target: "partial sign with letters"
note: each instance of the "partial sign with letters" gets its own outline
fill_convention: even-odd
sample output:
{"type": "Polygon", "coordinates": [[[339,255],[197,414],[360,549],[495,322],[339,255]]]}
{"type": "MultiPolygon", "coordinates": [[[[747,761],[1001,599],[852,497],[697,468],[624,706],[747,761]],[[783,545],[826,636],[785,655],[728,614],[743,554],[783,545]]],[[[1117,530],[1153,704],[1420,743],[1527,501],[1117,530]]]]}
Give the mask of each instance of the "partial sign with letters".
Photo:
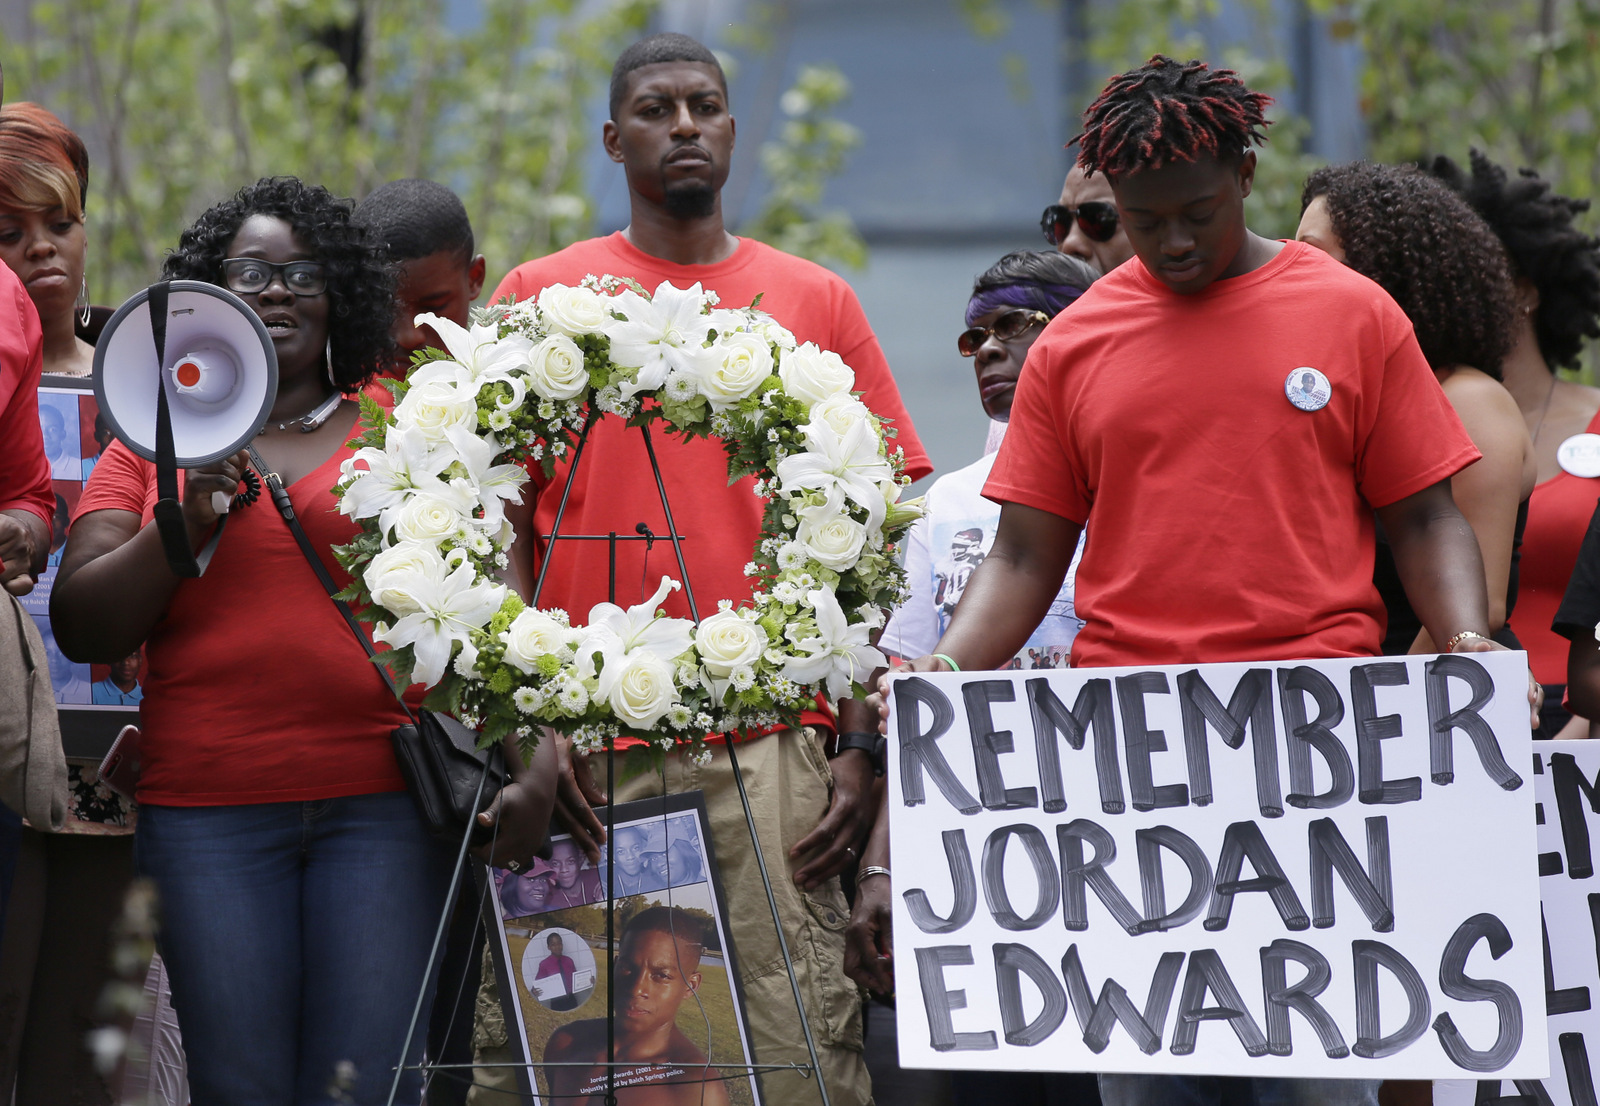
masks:
{"type": "Polygon", "coordinates": [[[1544,1106],[1599,1106],[1594,1075],[1600,1067],[1600,878],[1596,877],[1595,855],[1600,851],[1600,741],[1536,742],[1533,762],[1538,858],[1545,939],[1545,1003],[1548,1015],[1549,1078],[1542,1080],[1487,1079],[1438,1085],[1434,1097],[1439,1106],[1498,1106],[1503,1103],[1529,1102],[1544,1106]]]}
{"type": "Polygon", "coordinates": [[[897,1009],[901,1064],[912,1067],[1354,1078],[1542,1078],[1547,1068],[1526,660],[1521,653],[894,677],[889,758],[897,1009]]]}

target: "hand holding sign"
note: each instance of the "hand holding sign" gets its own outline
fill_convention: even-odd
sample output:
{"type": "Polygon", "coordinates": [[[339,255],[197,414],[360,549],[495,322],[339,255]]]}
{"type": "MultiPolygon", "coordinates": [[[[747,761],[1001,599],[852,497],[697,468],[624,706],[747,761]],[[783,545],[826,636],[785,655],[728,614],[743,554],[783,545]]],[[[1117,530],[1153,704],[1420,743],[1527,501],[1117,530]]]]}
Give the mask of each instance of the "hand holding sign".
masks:
{"type": "Polygon", "coordinates": [[[1481,647],[1466,655],[1033,673],[897,674],[889,681],[891,772],[888,805],[893,832],[901,1058],[905,1066],[1114,1071],[1377,1079],[1499,1074],[1519,1079],[1543,1072],[1544,986],[1537,905],[1532,793],[1523,774],[1532,749],[1522,716],[1525,658],[1481,647]]]}

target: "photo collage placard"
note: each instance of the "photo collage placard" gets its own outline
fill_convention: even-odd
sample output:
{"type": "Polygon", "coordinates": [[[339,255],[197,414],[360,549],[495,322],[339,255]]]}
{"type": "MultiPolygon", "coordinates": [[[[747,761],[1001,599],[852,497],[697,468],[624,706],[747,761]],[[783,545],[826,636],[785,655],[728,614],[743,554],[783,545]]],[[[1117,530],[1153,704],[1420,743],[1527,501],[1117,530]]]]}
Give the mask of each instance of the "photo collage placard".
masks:
{"type": "MultiPolygon", "coordinates": [[[[696,792],[619,805],[614,813],[613,942],[616,981],[614,1034],[617,1063],[615,1082],[619,1106],[649,1106],[682,1100],[710,1106],[760,1106],[757,1082],[745,1067],[753,1062],[701,795],[696,792]]],[[[522,1092],[537,1103],[602,1103],[607,1085],[607,989],[612,967],[606,938],[607,862],[592,865],[569,836],[554,837],[549,858],[517,872],[479,866],[479,877],[492,883],[486,906],[506,1022],[513,1046],[527,1067],[521,1073],[522,1092]]]]}

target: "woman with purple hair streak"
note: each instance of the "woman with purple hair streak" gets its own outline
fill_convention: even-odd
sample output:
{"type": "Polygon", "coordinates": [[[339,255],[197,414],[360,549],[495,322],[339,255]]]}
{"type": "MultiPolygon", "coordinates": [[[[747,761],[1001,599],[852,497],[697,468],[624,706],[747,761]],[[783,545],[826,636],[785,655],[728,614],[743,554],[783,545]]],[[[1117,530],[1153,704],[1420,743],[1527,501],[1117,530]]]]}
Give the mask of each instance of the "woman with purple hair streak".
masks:
{"type": "MultiPolygon", "coordinates": [[[[1075,301],[1096,278],[1096,270],[1080,259],[1054,252],[1020,251],[1005,256],[977,279],[965,313],[967,328],[956,340],[961,354],[972,359],[982,408],[991,421],[984,458],[935,482],[926,497],[925,513],[908,536],[906,557],[911,598],[891,617],[879,645],[893,657],[918,657],[931,650],[944,629],[966,583],[993,541],[1000,508],[980,495],[1009,419],[1012,400],[1029,349],[1049,321],[1075,301]]],[[[1011,664],[1016,668],[1062,667],[1081,623],[1073,608],[1074,572],[1070,571],[1049,613],[1011,664]]]]}
{"type": "MultiPolygon", "coordinates": [[[[1022,251],[1008,254],[977,279],[966,312],[966,328],[956,340],[961,354],[973,360],[980,400],[991,425],[984,458],[937,480],[927,494],[924,515],[909,535],[906,552],[910,599],[890,618],[878,645],[893,658],[915,658],[933,651],[967,582],[995,539],[1001,508],[981,495],[1009,419],[1013,396],[1029,350],[1045,327],[1069,307],[1097,277],[1097,271],[1081,259],[1055,252],[1022,251]]],[[[1095,1106],[1099,1100],[1093,1074],[973,1072],[956,1074],[952,1080],[956,1106],[1005,1101],[1025,1106],[1095,1106]]],[[[893,984],[874,973],[884,970],[876,956],[862,952],[874,948],[875,934],[887,926],[891,889],[887,870],[863,868],[847,941],[847,973],[874,992],[883,992],[893,984]]],[[[1077,555],[1050,610],[1011,663],[1011,668],[1065,668],[1072,642],[1082,624],[1073,607],[1077,555]]],[[[875,833],[887,831],[882,818],[875,833]]]]}

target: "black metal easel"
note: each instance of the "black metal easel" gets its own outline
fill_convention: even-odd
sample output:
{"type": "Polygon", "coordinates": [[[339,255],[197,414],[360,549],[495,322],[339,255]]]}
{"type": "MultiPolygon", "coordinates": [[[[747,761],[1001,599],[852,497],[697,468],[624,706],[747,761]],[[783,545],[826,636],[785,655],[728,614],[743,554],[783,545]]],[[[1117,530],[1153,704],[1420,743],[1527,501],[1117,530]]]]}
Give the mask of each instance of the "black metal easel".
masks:
{"type": "MultiPolygon", "coordinates": [[[[726,734],[725,743],[807,1048],[810,1065],[714,1065],[749,1072],[785,1070],[816,1077],[821,1106],[831,1106],[810,1026],[735,748],[734,734],[726,734]]],[[[557,540],[608,542],[608,601],[616,604],[616,554],[618,541],[645,541],[648,548],[660,538],[642,520],[631,534],[568,535],[560,532],[575,478],[590,432],[603,413],[591,407],[578,437],[550,533],[543,536],[547,544],[528,604],[537,609],[557,540]]],[[[616,1068],[639,1066],[632,1063],[619,1064],[615,1056],[615,871],[614,820],[615,750],[606,749],[607,798],[606,815],[607,876],[606,880],[607,1008],[606,1106],[616,1106],[616,1068]]],[[[459,848],[449,890],[404,1045],[388,1101],[392,1106],[426,998],[427,984],[447,931],[468,853],[472,828],[470,824],[459,848]]],[[[683,537],[677,531],[648,424],[640,425],[667,527],[692,620],[698,625],[701,621],[682,549],[683,537]]]]}

